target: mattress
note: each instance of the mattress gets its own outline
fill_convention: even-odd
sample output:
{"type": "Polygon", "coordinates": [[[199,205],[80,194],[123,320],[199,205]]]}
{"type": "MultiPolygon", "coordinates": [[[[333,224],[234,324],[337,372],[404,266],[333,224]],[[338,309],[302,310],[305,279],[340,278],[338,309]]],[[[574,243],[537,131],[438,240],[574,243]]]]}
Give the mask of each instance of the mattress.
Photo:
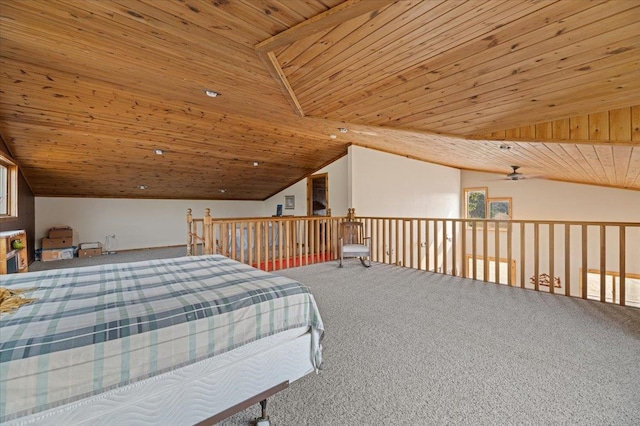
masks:
{"type": "Polygon", "coordinates": [[[308,327],[300,327],[256,341],[220,355],[147,379],[88,398],[8,422],[6,426],[29,425],[111,425],[115,424],[180,425],[193,425],[270,388],[285,381],[292,382],[315,370],[308,353],[311,337],[308,327]]]}
{"type": "Polygon", "coordinates": [[[293,328],[306,327],[311,330],[308,356],[315,369],[321,364],[320,342],[323,326],[313,297],[307,288],[292,280],[261,271],[219,255],[200,256],[39,272],[2,277],[2,285],[11,288],[35,288],[26,295],[37,299],[33,304],[24,306],[15,313],[0,316],[0,422],[20,418],[98,395],[234,350],[242,346],[293,328]]]}

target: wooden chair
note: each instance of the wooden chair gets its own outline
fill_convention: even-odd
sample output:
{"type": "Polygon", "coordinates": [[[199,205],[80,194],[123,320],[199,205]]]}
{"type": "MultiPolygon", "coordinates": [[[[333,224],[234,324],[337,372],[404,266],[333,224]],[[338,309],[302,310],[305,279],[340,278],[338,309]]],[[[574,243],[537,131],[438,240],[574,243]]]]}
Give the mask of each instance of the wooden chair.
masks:
{"type": "Polygon", "coordinates": [[[343,267],[343,258],[355,257],[359,258],[363,266],[367,267],[371,267],[371,254],[370,247],[367,241],[371,237],[364,237],[363,223],[357,222],[346,221],[341,223],[339,227],[340,249],[340,263],[339,267],[343,267]],[[365,256],[368,260],[368,264],[365,263],[365,256]]]}

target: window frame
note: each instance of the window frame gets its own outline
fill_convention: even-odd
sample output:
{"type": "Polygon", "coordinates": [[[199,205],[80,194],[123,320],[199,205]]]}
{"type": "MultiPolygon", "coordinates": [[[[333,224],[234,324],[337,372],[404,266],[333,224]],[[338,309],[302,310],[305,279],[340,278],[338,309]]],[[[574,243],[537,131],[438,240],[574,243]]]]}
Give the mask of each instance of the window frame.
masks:
{"type": "MultiPolygon", "coordinates": [[[[468,220],[479,220],[483,221],[487,219],[488,199],[488,187],[474,187],[470,188],[463,188],[464,204],[464,218],[468,220]],[[468,195],[473,192],[483,192],[485,201],[485,218],[473,218],[469,217],[468,200],[468,195]]],[[[467,222],[467,228],[471,229],[474,225],[470,222],[467,222]]],[[[483,227],[483,222],[476,223],[478,229],[483,227]]]]}
{"type": "Polygon", "coordinates": [[[14,160],[0,151],[0,166],[1,166],[7,169],[6,196],[6,204],[7,212],[0,215],[0,222],[17,220],[18,216],[18,167],[14,160]]]}
{"type": "MultiPolygon", "coordinates": [[[[513,216],[512,201],[511,197],[497,197],[495,198],[487,198],[487,203],[486,212],[488,216],[487,219],[494,220],[511,220],[513,216]],[[507,212],[508,219],[496,219],[491,210],[492,203],[508,203],[508,214],[507,212]]],[[[506,223],[501,223],[499,227],[500,231],[506,231],[508,224],[506,223]]],[[[495,228],[493,221],[490,225],[491,230],[495,228]]]]}

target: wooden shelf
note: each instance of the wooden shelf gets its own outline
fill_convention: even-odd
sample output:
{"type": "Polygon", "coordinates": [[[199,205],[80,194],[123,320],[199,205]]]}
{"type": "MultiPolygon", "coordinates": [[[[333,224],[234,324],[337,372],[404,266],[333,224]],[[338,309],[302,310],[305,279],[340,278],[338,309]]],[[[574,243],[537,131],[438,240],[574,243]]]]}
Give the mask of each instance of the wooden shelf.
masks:
{"type": "Polygon", "coordinates": [[[14,231],[0,232],[0,275],[7,274],[9,269],[9,261],[11,261],[17,257],[17,265],[15,265],[15,271],[20,273],[23,272],[28,272],[28,256],[26,232],[23,229],[14,231]],[[19,240],[23,243],[23,247],[19,249],[13,249],[13,242],[19,240]]]}

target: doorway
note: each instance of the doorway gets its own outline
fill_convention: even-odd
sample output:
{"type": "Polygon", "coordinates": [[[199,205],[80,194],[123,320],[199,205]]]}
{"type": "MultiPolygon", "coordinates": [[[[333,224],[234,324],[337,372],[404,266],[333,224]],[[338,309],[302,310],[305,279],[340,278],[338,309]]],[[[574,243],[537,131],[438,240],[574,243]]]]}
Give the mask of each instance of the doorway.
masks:
{"type": "Polygon", "coordinates": [[[328,173],[322,173],[324,174],[313,175],[308,178],[307,191],[308,209],[307,216],[328,216],[329,208],[328,177],[328,173]]]}

